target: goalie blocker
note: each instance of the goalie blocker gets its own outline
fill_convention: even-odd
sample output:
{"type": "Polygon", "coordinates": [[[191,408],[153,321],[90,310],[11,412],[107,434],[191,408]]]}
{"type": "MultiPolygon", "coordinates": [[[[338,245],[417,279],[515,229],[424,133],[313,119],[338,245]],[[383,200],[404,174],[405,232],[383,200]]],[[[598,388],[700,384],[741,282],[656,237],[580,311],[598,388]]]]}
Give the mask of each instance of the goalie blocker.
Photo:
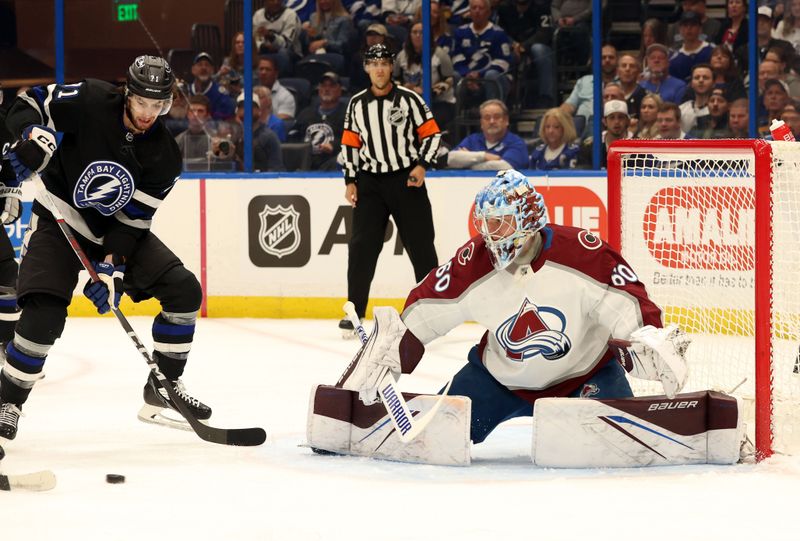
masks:
{"type": "Polygon", "coordinates": [[[672,399],[660,396],[604,400],[569,398],[543,398],[535,403],[532,457],[534,464],[545,467],[583,468],[590,467],[621,467],[696,464],[734,464],[740,460],[745,438],[745,427],[739,414],[740,408],[736,398],[715,391],[705,391],[677,395],[672,399]]]}

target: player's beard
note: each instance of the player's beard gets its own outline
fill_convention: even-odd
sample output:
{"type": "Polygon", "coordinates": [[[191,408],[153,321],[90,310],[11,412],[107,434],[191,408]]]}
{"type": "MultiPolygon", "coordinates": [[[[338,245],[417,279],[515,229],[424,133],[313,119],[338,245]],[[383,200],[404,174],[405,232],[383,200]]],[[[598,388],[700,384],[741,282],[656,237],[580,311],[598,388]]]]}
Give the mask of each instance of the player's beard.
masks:
{"type": "Polygon", "coordinates": [[[155,121],[155,118],[146,125],[147,126],[142,127],[135,117],[132,111],[131,107],[126,105],[125,109],[125,113],[130,123],[139,133],[143,133],[152,127],[155,121]]]}

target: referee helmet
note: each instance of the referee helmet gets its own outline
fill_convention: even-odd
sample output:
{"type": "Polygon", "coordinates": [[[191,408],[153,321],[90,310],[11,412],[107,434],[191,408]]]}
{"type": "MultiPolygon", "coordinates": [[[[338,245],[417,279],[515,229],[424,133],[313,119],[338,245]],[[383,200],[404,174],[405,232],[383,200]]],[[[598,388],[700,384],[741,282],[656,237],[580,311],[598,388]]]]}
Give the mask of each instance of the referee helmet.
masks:
{"type": "Polygon", "coordinates": [[[364,56],[364,62],[366,63],[372,60],[387,59],[393,63],[395,56],[393,52],[384,44],[376,44],[371,46],[366,52],[364,56]]]}

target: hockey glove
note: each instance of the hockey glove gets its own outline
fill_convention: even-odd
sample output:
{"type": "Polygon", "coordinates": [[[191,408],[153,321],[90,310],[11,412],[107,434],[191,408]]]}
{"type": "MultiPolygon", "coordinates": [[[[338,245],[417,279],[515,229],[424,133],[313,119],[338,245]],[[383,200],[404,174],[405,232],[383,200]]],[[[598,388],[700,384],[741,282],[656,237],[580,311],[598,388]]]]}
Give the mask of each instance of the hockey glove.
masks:
{"type": "Polygon", "coordinates": [[[84,293],[93,303],[96,307],[99,314],[105,314],[112,308],[117,309],[123,292],[123,280],[125,269],[125,265],[115,265],[105,262],[94,262],[94,268],[100,280],[96,282],[89,281],[84,288],[84,293]]]}
{"type": "Polygon", "coordinates": [[[343,383],[343,388],[359,392],[359,397],[364,404],[369,405],[378,401],[378,385],[388,369],[397,380],[401,372],[400,343],[406,329],[396,309],[392,307],[376,307],[373,311],[375,324],[372,333],[357,355],[354,370],[343,383]]]}
{"type": "MultiPolygon", "coordinates": [[[[14,222],[19,218],[21,211],[21,201],[22,191],[19,186],[7,186],[0,181],[0,222],[4,225],[10,224],[14,222]]],[[[15,181],[11,183],[17,184],[15,181]]]]}
{"type": "Polygon", "coordinates": [[[8,157],[16,173],[17,182],[21,182],[27,179],[35,172],[41,172],[47,165],[57,147],[57,141],[56,132],[46,126],[40,125],[31,125],[24,130],[21,139],[12,145],[8,153],[8,157]]]}
{"type": "Polygon", "coordinates": [[[657,381],[661,381],[664,391],[668,398],[673,398],[685,385],[688,375],[685,353],[691,342],[690,338],[676,325],[671,325],[665,328],[658,328],[648,325],[631,333],[629,341],[621,340],[609,340],[609,346],[613,347],[620,362],[627,372],[636,378],[657,381]]]}

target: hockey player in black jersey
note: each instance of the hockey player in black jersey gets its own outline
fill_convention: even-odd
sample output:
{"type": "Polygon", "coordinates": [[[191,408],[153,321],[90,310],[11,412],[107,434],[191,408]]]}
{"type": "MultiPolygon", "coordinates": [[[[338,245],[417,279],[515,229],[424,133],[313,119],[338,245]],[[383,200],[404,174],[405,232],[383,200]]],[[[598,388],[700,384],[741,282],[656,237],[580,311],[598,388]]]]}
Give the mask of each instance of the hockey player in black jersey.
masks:
{"type": "MultiPolygon", "coordinates": [[[[0,438],[14,439],[21,409],[37,380],[41,379],[48,352],[63,331],[68,309],[82,266],[47,207],[50,202],[60,211],[94,265],[101,281],[87,284],[84,291],[102,314],[117,306],[123,292],[137,302],[153,297],[159,301],[162,309],[153,322],[154,357],[161,370],[198,419],[209,419],[212,410],[188,394],[180,380],[191,347],[202,291],[198,280],[150,230],[152,217],[177,180],[182,166],[178,147],[159,119],[171,106],[174,78],[168,63],[158,56],[139,56],[129,68],[124,89],[92,78],[75,84],[39,86],[18,97],[8,113],[7,126],[17,140],[7,152],[19,181],[39,172],[50,197],[35,200],[29,231],[25,236],[18,283],[18,302],[22,310],[12,341],[6,346],[6,362],[0,374],[0,438]]],[[[160,422],[162,408],[176,409],[151,375],[144,389],[145,404],[138,414],[143,421],[160,422]]]]}
{"type": "MultiPolygon", "coordinates": [[[[0,227],[0,367],[4,361],[4,347],[13,338],[14,328],[19,317],[19,310],[17,306],[16,287],[18,268],[13,247],[10,240],[5,227],[0,227]]],[[[0,162],[0,226],[11,225],[19,219],[21,212],[21,190],[14,171],[9,161],[2,158],[0,162]]],[[[9,148],[14,141],[5,125],[6,109],[2,108],[2,90],[0,87],[0,156],[7,154],[9,148]]]]}

